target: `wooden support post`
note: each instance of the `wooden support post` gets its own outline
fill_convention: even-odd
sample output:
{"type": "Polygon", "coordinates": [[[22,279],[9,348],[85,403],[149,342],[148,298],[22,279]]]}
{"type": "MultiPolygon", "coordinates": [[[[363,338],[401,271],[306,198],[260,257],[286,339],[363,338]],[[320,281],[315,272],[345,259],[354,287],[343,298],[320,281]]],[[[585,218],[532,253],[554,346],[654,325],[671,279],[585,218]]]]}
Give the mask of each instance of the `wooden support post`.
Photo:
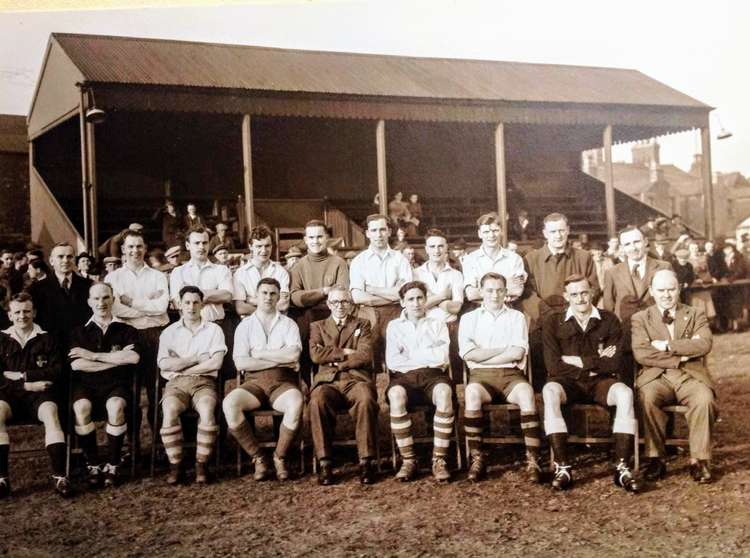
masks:
{"type": "MultiPolygon", "coordinates": [[[[90,242],[91,239],[89,229],[89,184],[88,175],[89,171],[88,158],[88,136],[86,127],[85,116],[87,108],[87,102],[86,95],[82,87],[79,90],[80,94],[79,111],[79,125],[81,156],[81,184],[82,204],[83,230],[81,231],[87,251],[91,249],[90,242]]],[[[96,257],[96,252],[90,252],[92,256],[96,257]]]]}
{"type": "Polygon", "coordinates": [[[612,156],[612,125],[607,125],[604,130],[603,139],[605,166],[605,199],[606,213],[608,237],[614,237],[617,233],[617,226],[615,208],[614,174],[612,156]]]}
{"type": "Polygon", "coordinates": [[[98,214],[97,191],[96,164],[95,135],[95,131],[94,124],[86,123],[87,139],[87,148],[88,154],[87,158],[89,182],[89,212],[90,240],[89,253],[96,257],[98,246],[98,214]]]}
{"type": "Polygon", "coordinates": [[[508,232],[507,228],[508,222],[507,194],[506,181],[505,144],[504,124],[500,123],[496,125],[494,138],[495,150],[496,174],[497,204],[498,208],[498,214],[501,220],[502,238],[502,242],[503,246],[507,245],[508,239],[508,232]]]}
{"type": "Polygon", "coordinates": [[[376,127],[376,142],[377,164],[378,191],[379,195],[379,212],[384,215],[388,215],[388,195],[387,186],[386,163],[385,123],[385,120],[378,120],[376,127]]]}
{"type": "Polygon", "coordinates": [[[253,184],[252,161],[251,115],[245,114],[242,121],[242,140],[243,162],[244,192],[244,201],[246,230],[241,232],[246,242],[250,231],[255,226],[254,217],[254,203],[253,184]]]}
{"type": "Polygon", "coordinates": [[[710,131],[709,125],[701,127],[701,174],[703,190],[704,206],[705,234],[707,239],[714,240],[715,236],[715,219],[713,190],[711,160],[710,131]]]}

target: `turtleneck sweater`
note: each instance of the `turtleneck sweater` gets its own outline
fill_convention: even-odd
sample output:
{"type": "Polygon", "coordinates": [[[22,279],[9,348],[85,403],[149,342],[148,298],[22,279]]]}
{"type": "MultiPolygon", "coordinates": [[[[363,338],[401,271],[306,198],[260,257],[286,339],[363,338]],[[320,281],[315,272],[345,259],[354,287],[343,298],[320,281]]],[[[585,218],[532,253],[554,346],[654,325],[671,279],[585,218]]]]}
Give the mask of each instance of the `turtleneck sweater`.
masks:
{"type": "Polygon", "coordinates": [[[326,297],[319,289],[336,285],[341,285],[348,288],[349,284],[349,271],[345,260],[338,256],[332,256],[323,251],[321,254],[309,254],[298,261],[291,270],[290,296],[293,305],[302,308],[313,307],[325,301],[326,297]]]}

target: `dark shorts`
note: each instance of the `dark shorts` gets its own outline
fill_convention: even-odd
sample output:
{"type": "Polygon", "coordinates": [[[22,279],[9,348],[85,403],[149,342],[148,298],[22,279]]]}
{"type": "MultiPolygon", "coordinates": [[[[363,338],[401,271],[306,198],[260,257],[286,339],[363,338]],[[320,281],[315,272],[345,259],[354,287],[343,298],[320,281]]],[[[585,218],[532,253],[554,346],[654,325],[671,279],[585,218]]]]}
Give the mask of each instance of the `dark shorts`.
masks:
{"type": "Polygon", "coordinates": [[[10,405],[12,414],[11,420],[30,421],[38,421],[38,411],[40,406],[45,402],[50,401],[58,405],[58,417],[59,415],[59,407],[57,393],[54,389],[38,392],[23,391],[21,382],[14,382],[16,385],[0,388],[0,401],[4,401],[10,405]]]}
{"type": "Polygon", "coordinates": [[[390,389],[396,386],[404,387],[407,395],[407,411],[414,406],[425,405],[433,405],[433,392],[436,386],[440,384],[447,384],[453,391],[453,384],[447,371],[437,368],[421,368],[404,373],[400,372],[389,372],[389,383],[386,389],[386,398],[390,389]]]}
{"type": "Polygon", "coordinates": [[[277,398],[290,389],[294,389],[299,390],[298,373],[290,368],[275,368],[258,371],[245,373],[245,381],[237,387],[247,391],[260,401],[262,407],[268,407],[273,405],[277,398]]]}
{"type": "Polygon", "coordinates": [[[94,382],[90,381],[86,382],[75,381],[72,390],[72,401],[75,402],[81,399],[86,399],[90,401],[92,405],[92,416],[106,417],[106,404],[107,400],[113,397],[119,397],[125,400],[129,405],[132,398],[132,389],[128,382],[123,378],[110,378],[103,375],[94,382]]]}
{"type": "Polygon", "coordinates": [[[577,380],[566,378],[550,378],[548,382],[555,382],[561,385],[565,391],[566,399],[566,404],[583,403],[589,403],[593,402],[602,406],[607,406],[607,396],[610,388],[616,383],[620,382],[619,378],[611,377],[592,377],[591,379],[577,380]]]}
{"type": "Polygon", "coordinates": [[[200,400],[204,398],[212,398],[214,406],[218,401],[218,396],[216,384],[216,379],[210,376],[194,375],[182,375],[169,380],[164,387],[162,402],[166,399],[170,397],[178,399],[185,408],[195,407],[200,400]]]}
{"type": "Polygon", "coordinates": [[[509,395],[516,385],[523,383],[529,383],[526,375],[516,368],[487,368],[485,369],[475,369],[469,372],[468,383],[476,383],[485,388],[492,398],[492,402],[506,402],[509,395]]]}

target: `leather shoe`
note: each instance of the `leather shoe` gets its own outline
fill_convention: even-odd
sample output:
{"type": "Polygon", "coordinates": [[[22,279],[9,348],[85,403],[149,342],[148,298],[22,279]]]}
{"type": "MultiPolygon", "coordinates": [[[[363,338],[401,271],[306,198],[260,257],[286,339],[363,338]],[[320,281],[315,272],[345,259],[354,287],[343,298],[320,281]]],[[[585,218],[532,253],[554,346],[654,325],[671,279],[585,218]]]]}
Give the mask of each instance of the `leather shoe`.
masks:
{"type": "Polygon", "coordinates": [[[208,470],[207,464],[202,462],[196,462],[195,467],[195,479],[196,483],[201,484],[208,484],[208,473],[207,468],[208,470]]]}
{"type": "Polygon", "coordinates": [[[405,458],[402,462],[401,466],[395,477],[398,481],[403,482],[408,482],[413,480],[416,474],[417,468],[417,461],[413,458],[405,458]]]}
{"type": "Polygon", "coordinates": [[[470,457],[471,461],[467,477],[470,482],[478,482],[484,478],[486,473],[486,467],[484,457],[482,453],[478,452],[476,453],[472,453],[470,457]]]}
{"type": "Polygon", "coordinates": [[[332,464],[330,460],[322,460],[319,462],[318,479],[318,483],[321,485],[328,486],[334,484],[335,481],[333,473],[333,469],[332,464]]]}
{"type": "Polygon", "coordinates": [[[709,462],[706,460],[699,460],[696,462],[690,464],[690,474],[694,481],[702,484],[706,484],[712,482],[712,475],[709,462]]]}
{"type": "Polygon", "coordinates": [[[656,481],[661,479],[666,476],[666,464],[663,459],[659,458],[651,458],[645,468],[644,472],[644,476],[646,480],[651,481],[656,481]]]}
{"type": "Polygon", "coordinates": [[[181,463],[174,464],[170,463],[168,476],[166,480],[167,484],[174,486],[180,482],[182,474],[182,470],[181,463]]]}
{"type": "Polygon", "coordinates": [[[526,474],[529,481],[533,484],[537,484],[541,482],[542,471],[538,461],[538,457],[536,455],[529,453],[527,455],[526,474]]]}
{"type": "Polygon", "coordinates": [[[10,494],[11,490],[10,483],[8,477],[0,477],[0,499],[7,498],[10,494]]]}
{"type": "Polygon", "coordinates": [[[259,454],[253,457],[254,468],[254,472],[253,479],[258,482],[267,480],[270,478],[271,472],[270,466],[266,457],[262,454],[259,454]]]}
{"type": "Polygon", "coordinates": [[[64,498],[70,498],[73,494],[73,490],[71,485],[67,477],[63,476],[55,475],[51,475],[52,484],[54,489],[58,494],[64,498]]]}
{"type": "Polygon", "coordinates": [[[641,483],[632,472],[623,458],[617,464],[614,476],[614,484],[624,489],[629,492],[637,493],[641,491],[642,487],[641,483]]]}
{"type": "Polygon", "coordinates": [[[555,471],[551,485],[553,489],[562,491],[571,487],[573,483],[573,478],[570,464],[568,465],[555,463],[555,471]]]}
{"type": "Polygon", "coordinates": [[[374,465],[372,459],[364,459],[360,461],[360,484],[367,485],[374,484],[375,480],[375,470],[374,465]]]}

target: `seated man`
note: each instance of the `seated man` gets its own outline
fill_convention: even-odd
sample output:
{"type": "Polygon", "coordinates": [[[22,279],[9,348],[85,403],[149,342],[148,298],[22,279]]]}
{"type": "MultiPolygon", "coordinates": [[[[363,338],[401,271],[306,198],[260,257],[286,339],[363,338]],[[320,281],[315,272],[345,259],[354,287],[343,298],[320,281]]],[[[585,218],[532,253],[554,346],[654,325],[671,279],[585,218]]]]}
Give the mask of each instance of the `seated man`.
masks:
{"type": "Polygon", "coordinates": [[[689,428],[690,474],[697,483],[709,483],[712,479],[710,466],[711,452],[711,433],[717,411],[713,382],[709,370],[703,365],[703,357],[711,351],[712,335],[704,311],[679,303],[679,286],[675,273],[669,269],[656,272],[651,282],[650,292],[656,303],[632,317],[632,345],[635,359],[643,367],[637,372],[636,385],[644,429],[646,457],[650,458],[645,473],[646,479],[655,480],[665,476],[666,467],[664,459],[667,415],[660,407],[677,404],[688,406],[686,416],[689,428]]]}
{"type": "Polygon", "coordinates": [[[476,482],[484,476],[486,469],[482,447],[482,432],[484,423],[482,405],[500,399],[518,405],[521,410],[521,427],[526,448],[527,464],[527,473],[531,482],[539,482],[540,470],[538,459],[541,435],[533,390],[524,372],[528,348],[528,329],[525,317],[522,313],[505,305],[507,293],[505,277],[499,273],[489,272],[481,277],[479,284],[482,300],[482,306],[462,316],[459,327],[459,352],[470,372],[465,392],[465,414],[464,421],[471,462],[468,475],[469,480],[476,482]]]}
{"type": "Polygon", "coordinates": [[[57,395],[55,383],[59,381],[62,369],[62,359],[58,345],[54,338],[45,332],[33,321],[35,314],[32,298],[27,293],[20,293],[11,298],[9,305],[9,315],[12,325],[0,333],[0,366],[3,371],[3,380],[0,384],[0,499],[10,495],[10,484],[8,476],[9,437],[5,423],[14,417],[38,419],[45,426],[45,444],[50,459],[53,486],[64,498],[72,494],[71,487],[66,474],[66,445],[58,414],[57,395]]]}
{"type": "Polygon", "coordinates": [[[180,415],[192,406],[199,415],[196,444],[196,483],[208,482],[207,466],[219,428],[216,423],[215,410],[218,399],[216,379],[227,349],[222,327],[201,317],[203,306],[203,293],[197,286],[187,285],[181,288],[178,294],[181,318],[163,331],[160,337],[157,361],[163,378],[167,380],[161,401],[163,418],[160,432],[170,464],[170,472],[167,478],[167,484],[174,485],[180,481],[182,474],[182,443],[183,439],[180,415]]]}
{"type": "Polygon", "coordinates": [[[637,425],[634,414],[632,390],[623,382],[623,334],[620,322],[613,313],[593,306],[593,292],[587,278],[581,274],[572,274],[565,279],[563,295],[568,304],[567,311],[550,314],[544,322],[542,332],[545,365],[549,378],[542,391],[544,403],[544,427],[555,458],[555,471],[551,486],[559,491],[569,487],[573,479],[567,455],[567,427],[561,411],[561,405],[582,402],[616,407],[613,429],[616,469],[613,482],[627,491],[638,492],[641,486],[629,469],[637,425]]]}
{"type": "Polygon", "coordinates": [[[447,326],[443,321],[426,316],[427,287],[423,282],[413,281],[405,283],[398,291],[403,311],[400,317],[390,322],[386,332],[386,363],[390,379],[386,392],[390,408],[391,429],[394,434],[403,462],[395,478],[403,482],[413,480],[417,466],[408,412],[411,405],[435,405],[432,472],[435,479],[441,482],[450,480],[451,475],[446,462],[454,421],[453,398],[453,388],[447,369],[449,362],[449,336],[447,326]]]}
{"type": "Polygon", "coordinates": [[[372,333],[369,321],[350,316],[353,307],[350,292],[345,286],[331,286],[326,300],[332,314],[327,319],[311,323],[310,344],[311,359],[319,368],[315,375],[310,398],[309,410],[312,435],[317,457],[320,463],[319,482],[325,486],[334,483],[331,459],[332,455],[331,440],[334,433],[336,413],[348,409],[355,421],[355,432],[360,463],[360,479],[363,484],[370,484],[374,482],[373,458],[376,454],[378,407],[375,385],[371,375],[372,357],[372,333]]]}
{"type": "Polygon", "coordinates": [[[85,326],[78,326],[71,334],[71,348],[68,355],[71,369],[80,373],[73,375],[72,397],[76,432],[87,463],[89,485],[93,488],[100,486],[104,475],[104,482],[108,487],[117,483],[123,441],[128,428],[126,409],[130,396],[135,364],[139,363],[138,331],[125,323],[113,321],[112,311],[114,300],[112,287],[107,283],[95,283],[90,287],[88,303],[94,313],[85,326]],[[108,440],[109,460],[103,467],[98,458],[95,423],[91,420],[94,409],[107,417],[106,431],[108,440]]]}
{"type": "Polygon", "coordinates": [[[300,427],[304,401],[303,395],[299,388],[299,359],[301,351],[301,341],[298,327],[294,321],[277,310],[282,287],[275,278],[265,277],[258,282],[255,296],[258,306],[254,313],[242,320],[235,332],[233,356],[236,368],[246,373],[246,380],[226,396],[222,404],[229,431],[243,450],[252,457],[255,467],[254,479],[258,481],[266,480],[270,475],[269,465],[259,446],[252,427],[245,419],[244,412],[269,407],[284,414],[273,459],[277,479],[281,481],[289,480],[290,475],[286,462],[286,457],[300,427]]]}

